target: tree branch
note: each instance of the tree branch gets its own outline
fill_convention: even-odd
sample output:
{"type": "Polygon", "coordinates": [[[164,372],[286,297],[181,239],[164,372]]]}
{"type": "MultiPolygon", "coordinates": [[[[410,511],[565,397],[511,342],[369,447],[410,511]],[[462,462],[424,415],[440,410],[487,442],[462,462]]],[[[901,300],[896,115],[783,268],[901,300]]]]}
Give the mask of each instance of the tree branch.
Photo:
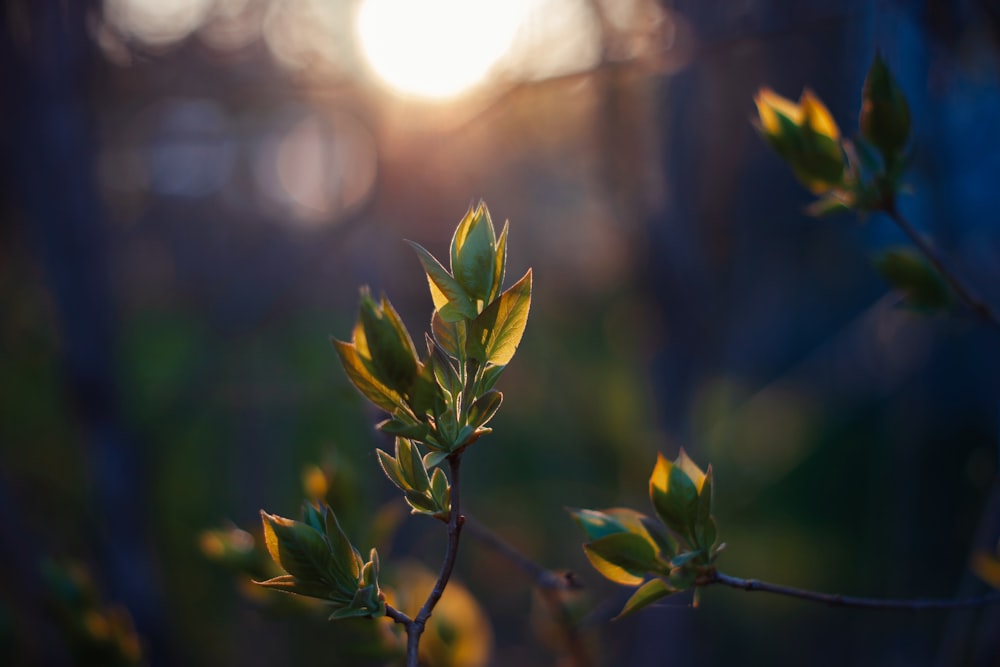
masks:
{"type": "MultiPolygon", "coordinates": [[[[396,622],[403,623],[407,632],[407,667],[418,667],[418,650],[420,638],[435,606],[441,598],[453,571],[456,559],[461,531],[465,519],[460,513],[460,467],[462,452],[456,452],[448,457],[451,476],[451,507],[447,526],[448,534],[448,543],[445,557],[437,580],[431,592],[416,616],[411,620],[404,614],[394,611],[397,615],[392,617],[396,622]]],[[[387,616],[390,609],[387,605],[387,616]]]]}
{"type": "Polygon", "coordinates": [[[700,585],[718,584],[751,592],[765,592],[836,607],[894,611],[918,611],[938,609],[956,609],[977,607],[1000,603],[1000,590],[973,597],[954,599],[885,599],[856,597],[822,593],[751,579],[738,578],[717,571],[698,581],[700,585]]]}
{"type": "Polygon", "coordinates": [[[974,295],[971,291],[946,264],[937,251],[927,240],[923,238],[902,214],[898,210],[894,200],[891,199],[883,205],[882,209],[910,239],[925,256],[948,283],[957,296],[983,321],[995,327],[1000,329],[1000,319],[987,304],[974,295]]]}
{"type": "Polygon", "coordinates": [[[385,616],[402,625],[408,630],[413,621],[408,615],[401,611],[396,609],[390,605],[386,603],[385,612],[385,616]]]}
{"type": "Polygon", "coordinates": [[[532,560],[507,542],[481,522],[471,517],[466,517],[465,528],[477,539],[490,547],[502,555],[531,579],[535,586],[543,589],[562,590],[577,590],[583,587],[571,571],[561,574],[545,568],[532,560]]]}
{"type": "Polygon", "coordinates": [[[583,589],[582,585],[571,572],[561,574],[545,568],[522,553],[482,523],[468,516],[464,527],[476,538],[503,556],[530,578],[539,591],[552,616],[555,620],[562,634],[566,649],[576,667],[589,667],[593,664],[579,636],[577,625],[563,599],[560,591],[583,589]]]}

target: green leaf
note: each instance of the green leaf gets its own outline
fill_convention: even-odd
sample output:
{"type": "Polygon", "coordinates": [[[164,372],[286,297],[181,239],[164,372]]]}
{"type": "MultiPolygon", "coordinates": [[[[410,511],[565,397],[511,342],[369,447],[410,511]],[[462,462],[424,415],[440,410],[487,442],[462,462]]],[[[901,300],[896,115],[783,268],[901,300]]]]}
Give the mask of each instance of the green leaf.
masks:
{"type": "Polygon", "coordinates": [[[585,533],[588,539],[592,541],[616,533],[628,532],[625,526],[611,515],[601,511],[585,509],[569,510],[572,517],[585,533]]]}
{"type": "Polygon", "coordinates": [[[411,337],[388,299],[383,296],[379,305],[375,303],[368,292],[367,288],[362,288],[359,318],[363,328],[366,344],[373,364],[375,375],[382,383],[400,393],[408,392],[418,372],[417,353],[411,337]]]}
{"type": "Polygon", "coordinates": [[[432,367],[436,382],[439,387],[453,397],[457,396],[463,389],[462,381],[453,363],[443,349],[428,336],[428,343],[430,351],[429,363],[432,367]]]}
{"type": "Polygon", "coordinates": [[[493,302],[500,293],[504,279],[507,254],[507,239],[509,223],[505,221],[504,226],[496,243],[494,274],[493,286],[491,292],[487,301],[487,305],[493,302]]]}
{"type": "Polygon", "coordinates": [[[459,432],[459,427],[456,421],[456,415],[454,410],[449,407],[437,416],[436,425],[436,429],[440,439],[447,449],[452,450],[456,445],[459,432]]]}
{"type": "Polygon", "coordinates": [[[396,438],[396,456],[403,477],[412,489],[424,493],[430,489],[430,482],[419,451],[410,441],[403,438],[396,438]]]}
{"type": "Polygon", "coordinates": [[[530,307],[532,271],[529,269],[521,280],[503,293],[480,314],[471,324],[469,333],[468,348],[469,356],[485,364],[489,363],[499,366],[503,366],[510,362],[522,337],[525,328],[530,307]]]}
{"type": "Polygon", "coordinates": [[[284,575],[263,581],[254,581],[255,584],[282,592],[331,601],[339,594],[332,586],[326,583],[299,579],[291,575],[284,575]]]}
{"type": "Polygon", "coordinates": [[[414,242],[408,242],[415,250],[427,276],[435,306],[442,319],[447,322],[456,322],[463,319],[471,320],[476,317],[478,311],[470,297],[462,287],[426,249],[414,242]]]}
{"type": "Polygon", "coordinates": [[[448,322],[442,319],[439,313],[435,311],[432,316],[431,326],[435,340],[447,353],[462,363],[466,356],[467,330],[467,323],[463,320],[448,322]]]}
{"type": "Polygon", "coordinates": [[[399,467],[398,461],[389,454],[381,449],[377,449],[376,452],[380,464],[387,478],[397,487],[401,490],[406,491],[410,488],[399,467]]]}
{"type": "Polygon", "coordinates": [[[695,526],[695,533],[700,545],[707,553],[715,539],[715,526],[712,517],[714,493],[712,468],[709,464],[698,496],[695,526]],[[706,544],[703,540],[710,536],[713,541],[706,544]]]}
{"type": "Polygon", "coordinates": [[[875,267],[881,276],[904,296],[906,304],[919,310],[932,311],[946,309],[952,304],[952,296],[947,284],[941,276],[921,254],[909,248],[895,248],[886,251],[874,260],[875,267]]]}
{"type": "Polygon", "coordinates": [[[409,406],[416,415],[423,416],[437,414],[445,406],[445,398],[435,379],[432,364],[428,362],[422,365],[409,393],[409,406]]]}
{"type": "Polygon", "coordinates": [[[670,463],[662,455],[658,455],[658,460],[650,480],[650,496],[657,513],[667,526],[683,537],[690,538],[696,520],[698,493],[695,484],[679,465],[670,463]]]}
{"type": "Polygon", "coordinates": [[[474,430],[483,426],[493,418],[501,405],[503,398],[503,394],[496,390],[491,390],[476,399],[470,407],[468,418],[468,426],[474,430]]]}
{"type": "Polygon", "coordinates": [[[663,580],[659,578],[653,578],[638,588],[626,603],[621,611],[614,620],[620,619],[630,615],[655,602],[678,591],[671,587],[663,580]]]}
{"type": "Polygon", "coordinates": [[[413,513],[422,513],[431,514],[435,513],[438,509],[433,499],[429,497],[426,493],[417,491],[405,491],[405,500],[413,509],[413,513]]]}
{"type": "Polygon", "coordinates": [[[268,514],[262,510],[261,514],[266,545],[269,553],[276,564],[293,577],[317,586],[334,584],[340,587],[342,582],[339,576],[341,568],[322,533],[304,523],[268,514]]]}
{"type": "Polygon", "coordinates": [[[805,208],[806,214],[815,217],[823,217],[838,213],[851,211],[851,207],[843,192],[838,191],[833,191],[817,200],[805,208]]]}
{"type": "Polygon", "coordinates": [[[484,393],[493,387],[506,367],[507,366],[488,365],[483,372],[478,386],[478,390],[480,393],[484,393]]]}
{"type": "Polygon", "coordinates": [[[614,582],[629,585],[637,585],[643,581],[647,572],[660,570],[660,565],[657,561],[654,549],[646,539],[633,533],[626,532],[608,535],[592,542],[584,544],[585,553],[593,566],[603,575],[614,582]]]}
{"type": "Polygon", "coordinates": [[[331,338],[331,342],[337,352],[347,376],[358,390],[373,403],[384,410],[391,413],[404,405],[401,395],[378,380],[371,372],[363,362],[354,344],[344,342],[331,338]]]}
{"type": "MultiPolygon", "coordinates": [[[[640,525],[645,529],[646,534],[650,537],[655,548],[664,560],[668,560],[674,556],[677,552],[678,548],[676,541],[671,536],[661,521],[644,515],[640,515],[640,525]]],[[[633,529],[632,532],[638,532],[633,529]]]]}
{"type": "Polygon", "coordinates": [[[862,136],[882,153],[887,166],[891,166],[909,141],[911,123],[909,107],[905,95],[879,54],[876,54],[867,74],[862,91],[862,106],[859,118],[859,125],[862,136]]]}
{"type": "Polygon", "coordinates": [[[432,494],[439,509],[446,513],[450,510],[450,487],[446,476],[442,469],[439,467],[434,469],[431,481],[431,488],[432,494]]]}
{"type": "Polygon", "coordinates": [[[414,422],[407,419],[401,414],[396,417],[385,420],[376,425],[377,429],[387,434],[406,438],[418,441],[422,441],[429,431],[429,426],[423,422],[414,422]]]}
{"type": "Polygon", "coordinates": [[[676,567],[682,567],[689,562],[704,555],[704,553],[701,549],[686,552],[676,555],[671,561],[671,566],[676,567]]]}
{"type": "Polygon", "coordinates": [[[481,202],[475,210],[470,209],[456,228],[451,245],[451,267],[455,279],[471,299],[485,302],[492,293],[496,259],[496,241],[495,232],[486,206],[481,202]]]}
{"type": "Polygon", "coordinates": [[[356,589],[361,568],[360,557],[341,527],[334,513],[329,507],[325,505],[325,513],[326,535],[330,550],[333,556],[333,566],[332,571],[338,584],[345,590],[352,590],[356,589]]]}
{"type": "Polygon", "coordinates": [[[451,453],[446,451],[434,450],[425,455],[423,461],[426,469],[431,469],[441,464],[451,453]]]}

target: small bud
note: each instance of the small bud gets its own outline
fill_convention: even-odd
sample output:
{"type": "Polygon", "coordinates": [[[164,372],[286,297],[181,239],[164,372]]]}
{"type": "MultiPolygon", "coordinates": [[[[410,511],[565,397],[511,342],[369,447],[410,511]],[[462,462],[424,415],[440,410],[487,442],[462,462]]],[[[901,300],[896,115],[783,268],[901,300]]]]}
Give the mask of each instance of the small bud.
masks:
{"type": "Polygon", "coordinates": [[[839,130],[828,109],[812,92],[806,89],[796,103],[777,94],[769,88],[762,88],[754,99],[759,114],[755,126],[766,141],[792,168],[797,178],[816,194],[822,194],[843,185],[845,165],[839,130]]]}
{"type": "Polygon", "coordinates": [[[477,208],[469,210],[457,227],[451,243],[451,268],[455,279],[472,299],[482,303],[476,310],[481,310],[494,292],[495,269],[497,261],[497,241],[495,231],[486,205],[481,202],[477,208]]]}
{"type": "Polygon", "coordinates": [[[905,147],[909,139],[911,125],[910,112],[905,96],[880,55],[876,54],[865,80],[862,95],[862,105],[859,117],[859,124],[862,136],[882,153],[887,165],[895,161],[905,147]]]}

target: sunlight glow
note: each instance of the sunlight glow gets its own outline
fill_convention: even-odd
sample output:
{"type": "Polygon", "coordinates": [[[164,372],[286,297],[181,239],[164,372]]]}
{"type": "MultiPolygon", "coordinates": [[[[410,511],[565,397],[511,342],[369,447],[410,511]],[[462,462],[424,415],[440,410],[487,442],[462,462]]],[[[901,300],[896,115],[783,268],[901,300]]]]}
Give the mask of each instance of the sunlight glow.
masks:
{"type": "Polygon", "coordinates": [[[358,13],[356,26],[363,53],[375,73],[392,87],[405,94],[434,99],[442,99],[459,95],[481,82],[491,69],[508,51],[521,24],[528,13],[530,3],[524,0],[497,1],[493,0],[427,0],[423,2],[408,0],[364,0],[358,13]]]}

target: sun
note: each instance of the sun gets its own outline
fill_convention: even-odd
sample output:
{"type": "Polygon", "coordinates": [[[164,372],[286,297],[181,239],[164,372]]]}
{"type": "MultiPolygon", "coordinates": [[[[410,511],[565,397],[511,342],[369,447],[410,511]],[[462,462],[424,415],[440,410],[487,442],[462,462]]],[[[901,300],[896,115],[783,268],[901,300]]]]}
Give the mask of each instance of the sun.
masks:
{"type": "Polygon", "coordinates": [[[529,1],[523,0],[363,0],[357,15],[356,29],[364,56],[378,77],[398,92],[418,97],[441,100],[457,96],[483,81],[491,69],[509,50],[516,34],[528,13],[529,1]]]}

